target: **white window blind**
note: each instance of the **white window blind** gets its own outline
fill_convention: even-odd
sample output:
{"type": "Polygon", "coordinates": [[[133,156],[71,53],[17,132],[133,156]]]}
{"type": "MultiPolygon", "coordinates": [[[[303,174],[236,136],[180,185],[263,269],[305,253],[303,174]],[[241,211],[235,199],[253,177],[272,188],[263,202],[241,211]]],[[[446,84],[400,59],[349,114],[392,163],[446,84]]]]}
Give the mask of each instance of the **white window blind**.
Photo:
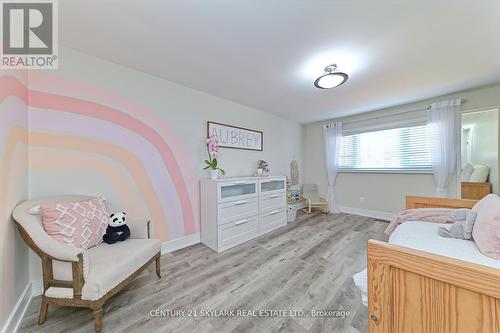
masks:
{"type": "Polygon", "coordinates": [[[428,142],[426,125],[413,126],[375,131],[343,136],[343,140],[341,148],[340,165],[341,170],[345,170],[402,171],[427,171],[431,169],[431,164],[430,147],[428,142]]]}

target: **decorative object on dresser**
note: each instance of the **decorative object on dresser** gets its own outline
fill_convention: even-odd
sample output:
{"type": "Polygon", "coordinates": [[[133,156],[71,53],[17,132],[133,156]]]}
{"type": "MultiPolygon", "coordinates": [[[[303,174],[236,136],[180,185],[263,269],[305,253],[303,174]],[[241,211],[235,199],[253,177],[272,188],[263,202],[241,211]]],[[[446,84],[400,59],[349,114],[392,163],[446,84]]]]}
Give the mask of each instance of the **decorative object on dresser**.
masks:
{"type": "Polygon", "coordinates": [[[206,166],[202,169],[207,170],[205,169],[210,169],[211,175],[211,179],[214,180],[218,179],[218,172],[220,171],[223,177],[225,175],[225,171],[218,166],[217,156],[219,151],[219,146],[216,138],[212,136],[210,136],[206,141],[208,155],[209,159],[205,160],[206,166]]]}
{"type": "Polygon", "coordinates": [[[269,167],[268,162],[267,162],[263,160],[259,160],[258,163],[257,172],[257,176],[262,176],[266,177],[269,176],[270,171],[269,167]]]}
{"type": "Polygon", "coordinates": [[[201,242],[218,253],[286,225],[287,221],[286,177],[242,177],[215,181],[211,180],[201,180],[201,242]]]}
{"type": "Polygon", "coordinates": [[[236,126],[228,125],[210,121],[207,121],[207,137],[214,137],[219,142],[220,147],[238,149],[248,150],[263,151],[263,132],[246,128],[236,126]]]}

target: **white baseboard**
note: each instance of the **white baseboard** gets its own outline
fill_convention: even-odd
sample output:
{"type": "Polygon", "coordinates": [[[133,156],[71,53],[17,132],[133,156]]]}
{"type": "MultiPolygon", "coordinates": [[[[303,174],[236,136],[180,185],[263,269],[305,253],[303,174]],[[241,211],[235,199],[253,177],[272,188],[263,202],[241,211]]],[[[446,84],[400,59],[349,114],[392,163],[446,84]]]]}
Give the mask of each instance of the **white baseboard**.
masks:
{"type": "Polygon", "coordinates": [[[11,313],[2,329],[1,333],[13,333],[17,331],[31,300],[32,294],[32,284],[28,283],[11,313]]]}
{"type": "Polygon", "coordinates": [[[201,241],[200,233],[199,233],[187,236],[177,239],[169,241],[166,242],[162,244],[161,251],[162,254],[169,253],[186,247],[200,243],[201,241]]]}
{"type": "Polygon", "coordinates": [[[31,295],[32,297],[42,295],[43,291],[43,281],[41,280],[33,280],[32,283],[32,291],[31,295]]]}
{"type": "Polygon", "coordinates": [[[383,220],[387,220],[389,221],[393,219],[396,215],[396,213],[392,213],[380,211],[363,209],[359,208],[352,207],[340,206],[339,208],[342,213],[364,216],[383,220]]]}

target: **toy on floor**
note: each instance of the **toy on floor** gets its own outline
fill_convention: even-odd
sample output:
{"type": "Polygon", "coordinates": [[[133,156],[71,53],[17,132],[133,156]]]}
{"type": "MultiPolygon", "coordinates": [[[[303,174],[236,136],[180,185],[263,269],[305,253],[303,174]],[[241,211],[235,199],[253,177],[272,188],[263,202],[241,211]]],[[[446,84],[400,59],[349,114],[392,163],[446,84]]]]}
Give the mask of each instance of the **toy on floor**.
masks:
{"type": "Polygon", "coordinates": [[[116,213],[110,215],[110,219],[106,228],[106,232],[103,236],[103,241],[108,244],[112,244],[118,241],[123,241],[130,236],[130,230],[126,223],[126,212],[120,212],[116,213]]]}
{"type": "Polygon", "coordinates": [[[316,184],[303,184],[302,189],[302,195],[306,201],[308,207],[303,209],[306,213],[311,214],[312,209],[317,208],[321,210],[326,214],[330,213],[330,203],[324,198],[319,194],[318,187],[316,184]]]}

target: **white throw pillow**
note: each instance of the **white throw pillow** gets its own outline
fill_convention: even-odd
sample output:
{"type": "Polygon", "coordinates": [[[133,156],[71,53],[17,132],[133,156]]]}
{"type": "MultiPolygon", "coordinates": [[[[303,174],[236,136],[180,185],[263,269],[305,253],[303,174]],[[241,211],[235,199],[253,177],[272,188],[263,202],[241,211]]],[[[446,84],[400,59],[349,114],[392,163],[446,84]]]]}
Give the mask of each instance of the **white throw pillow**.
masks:
{"type": "Polygon", "coordinates": [[[28,214],[35,215],[37,215],[41,213],[41,210],[39,205],[35,206],[34,206],[29,209],[28,210],[28,214]]]}
{"type": "Polygon", "coordinates": [[[465,182],[468,182],[474,170],[474,167],[469,163],[466,164],[466,165],[462,167],[462,171],[461,180],[465,182]]]}
{"type": "Polygon", "coordinates": [[[476,165],[468,181],[471,182],[486,182],[488,178],[489,172],[489,167],[485,165],[476,165]]]}

